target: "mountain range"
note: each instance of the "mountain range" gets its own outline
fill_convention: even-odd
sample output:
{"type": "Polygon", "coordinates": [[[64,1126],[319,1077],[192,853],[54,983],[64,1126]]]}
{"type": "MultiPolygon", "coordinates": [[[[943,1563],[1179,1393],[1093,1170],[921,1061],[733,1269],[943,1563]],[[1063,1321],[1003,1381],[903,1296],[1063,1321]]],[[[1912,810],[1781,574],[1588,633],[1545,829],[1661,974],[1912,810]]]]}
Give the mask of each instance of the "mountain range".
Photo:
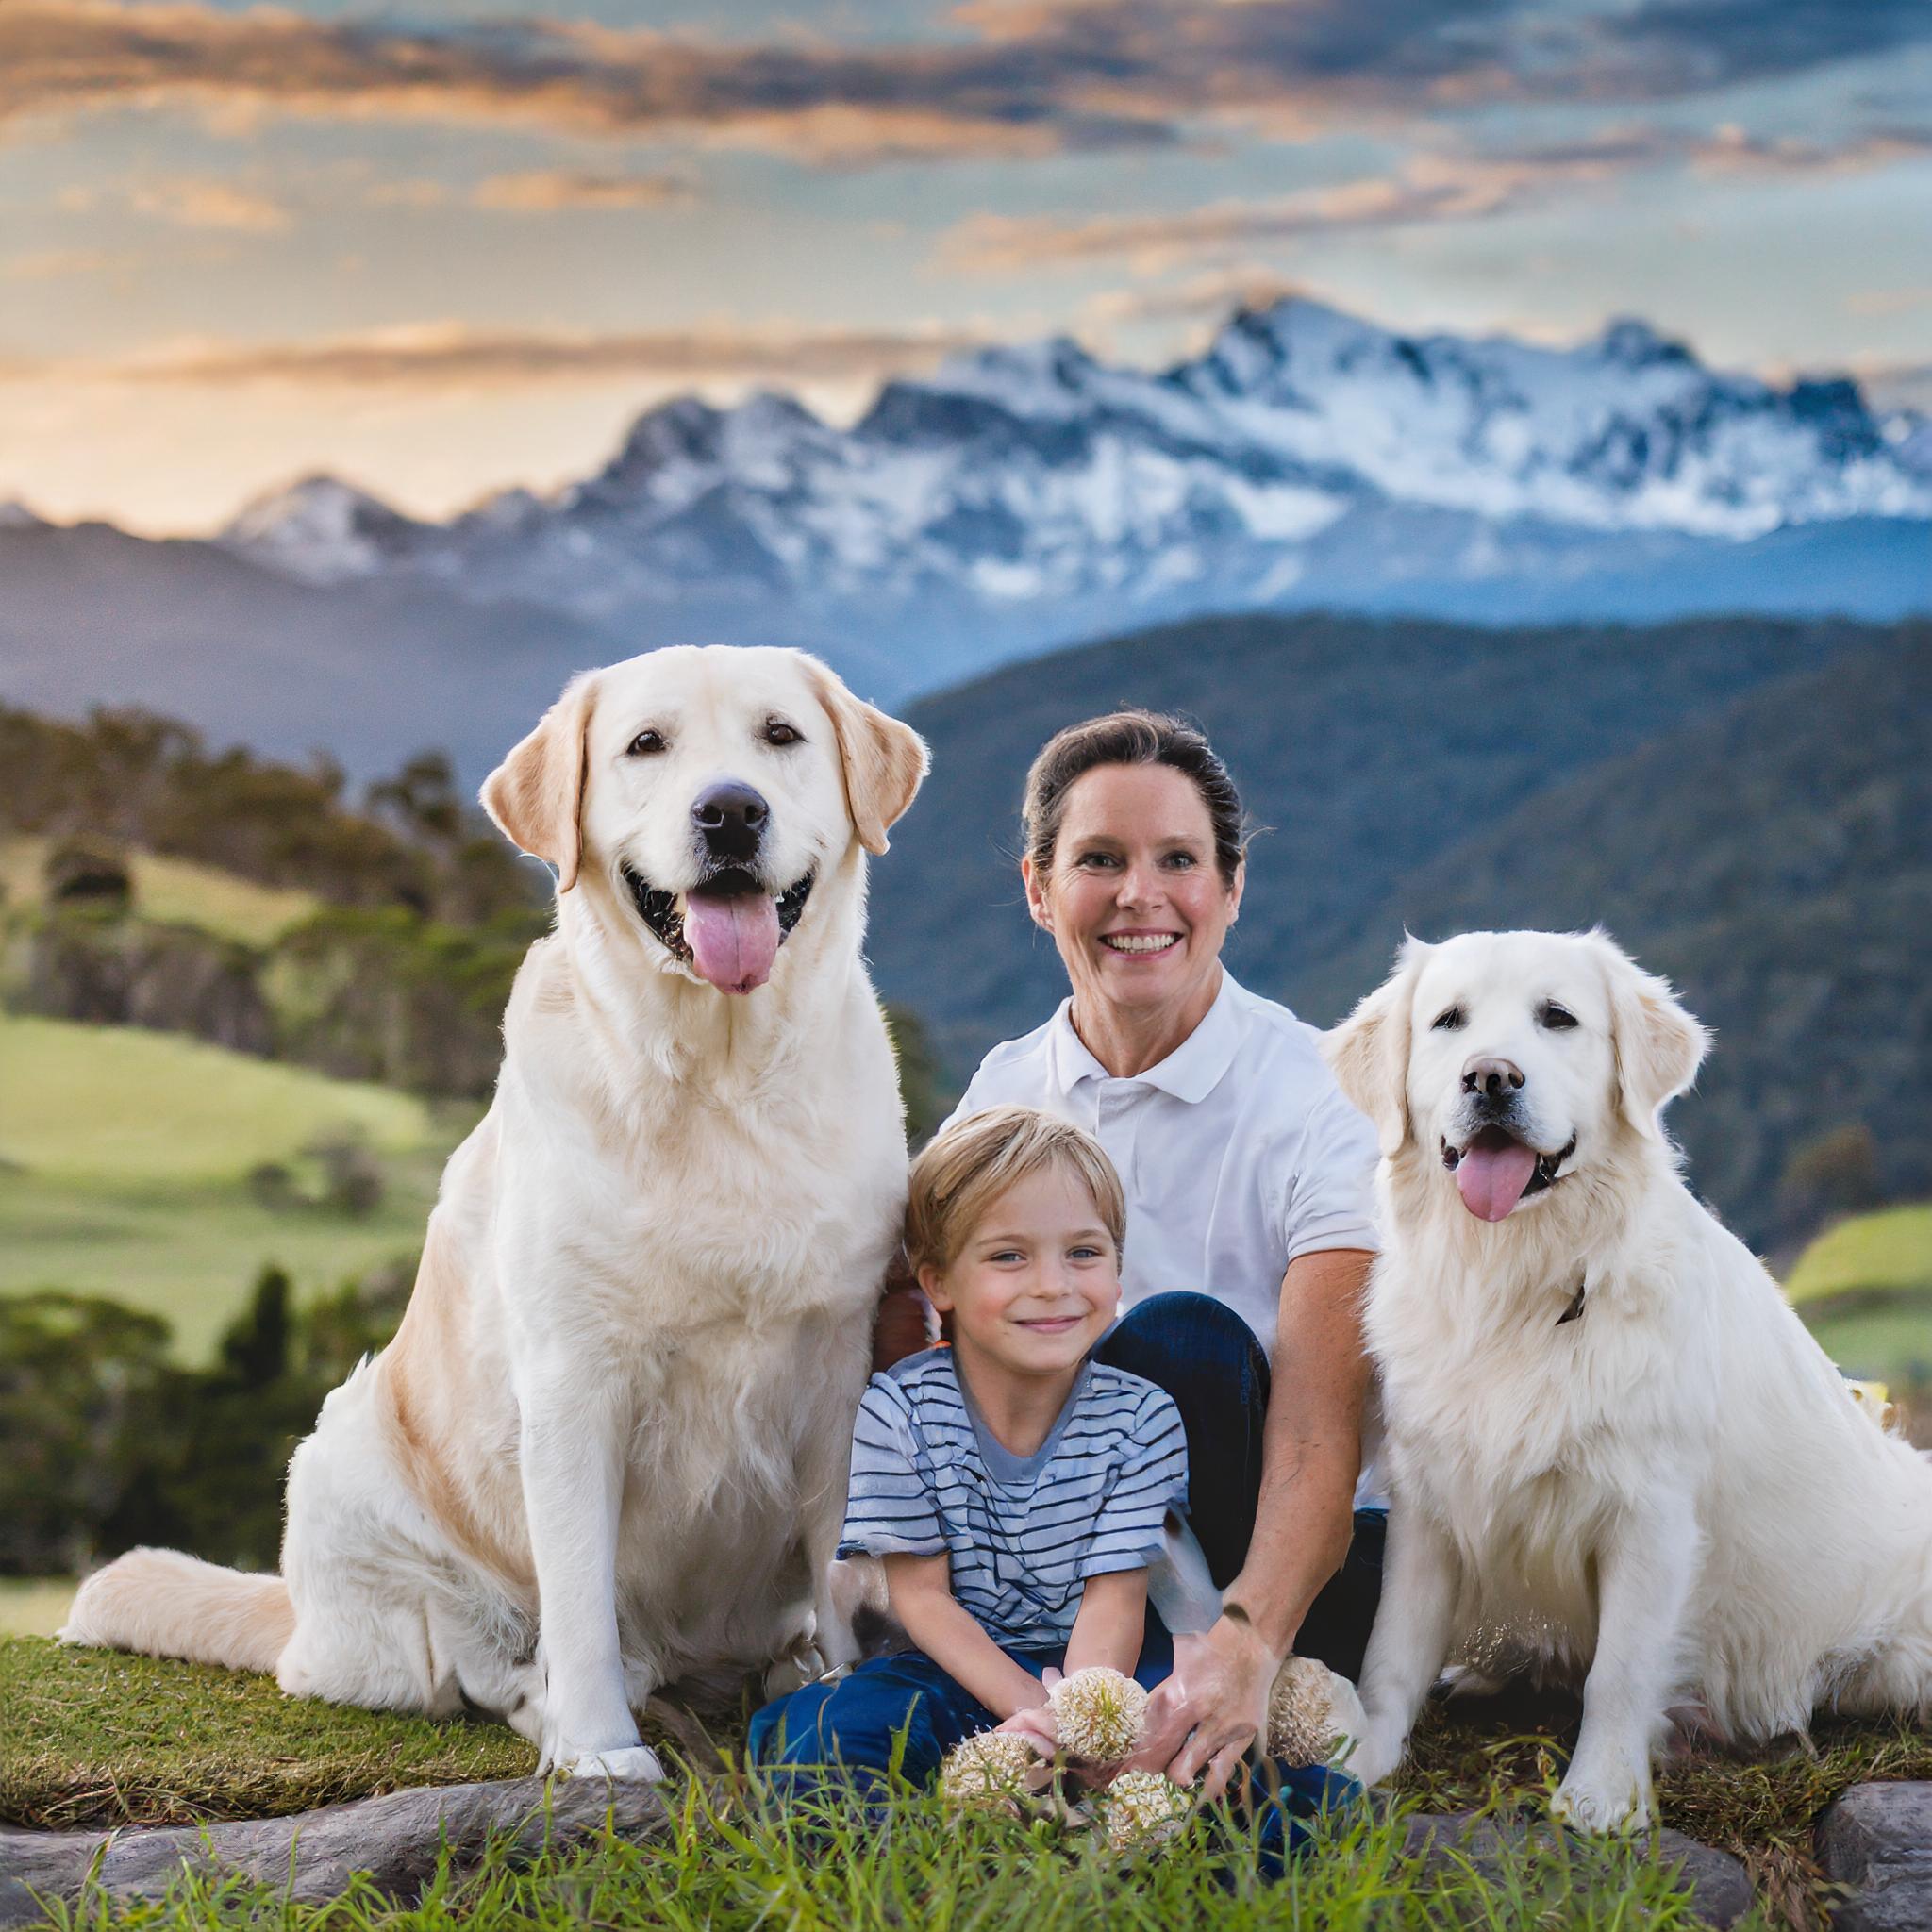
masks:
{"type": "Polygon", "coordinates": [[[206,691],[201,724],[289,751],[289,713],[336,713],[332,743],[353,771],[391,759],[400,741],[450,742],[472,769],[525,722],[525,691],[554,689],[578,665],[679,640],[789,642],[819,650],[866,694],[893,703],[1059,644],[1212,611],[1328,608],[1490,623],[1645,622],[1721,609],[1889,618],[1932,608],[1932,422],[1874,408],[1846,378],[1775,383],[1715,371],[1642,322],[1620,321],[1575,348],[1396,332],[1299,297],[1234,315],[1204,352],[1156,373],[1107,364],[1066,338],[957,355],[927,378],[888,382],[858,420],[841,427],[774,393],[723,409],[688,396],[644,413],[598,473],[545,495],[512,489],[443,524],[411,518],[340,479],[317,475],[253,501],[213,539],[155,545],[99,525],[58,531],[16,505],[0,509],[0,691],[52,709],[108,697],[171,704],[174,684],[206,691]],[[466,655],[476,667],[514,665],[515,713],[498,704],[494,675],[452,728],[445,676],[466,655]],[[325,675],[273,633],[326,639],[325,675]]]}

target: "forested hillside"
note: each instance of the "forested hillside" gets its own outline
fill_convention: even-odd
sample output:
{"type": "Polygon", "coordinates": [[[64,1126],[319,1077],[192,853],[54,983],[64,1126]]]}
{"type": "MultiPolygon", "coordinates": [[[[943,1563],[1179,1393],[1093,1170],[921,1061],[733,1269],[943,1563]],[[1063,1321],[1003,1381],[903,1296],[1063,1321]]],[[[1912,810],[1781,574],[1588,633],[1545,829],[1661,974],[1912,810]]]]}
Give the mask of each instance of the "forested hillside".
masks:
{"type": "Polygon", "coordinates": [[[1038,1024],[1064,991],[1058,958],[1027,923],[1013,864],[1020,790],[1029,758],[1054,727],[1120,703],[1145,703],[1197,717],[1229,758],[1257,824],[1248,896],[1229,957],[1239,976],[1325,1024],[1380,978],[1405,927],[1429,938],[1480,925],[1604,924],[1648,962],[1672,974],[1720,1040],[1706,1078],[1674,1116],[1698,1184],[1754,1240],[1776,1241],[1824,1205],[1807,1164],[1824,1159],[1828,1204],[1932,1186],[1932,995],[1917,951],[1932,923],[1932,627],[1705,622],[1645,630],[1481,631],[1336,619],[1241,619],[1172,627],[1022,666],[918,707],[910,715],[934,746],[934,776],[876,874],[871,950],[884,989],[923,1012],[957,1076],[994,1040],[1038,1024]]]}

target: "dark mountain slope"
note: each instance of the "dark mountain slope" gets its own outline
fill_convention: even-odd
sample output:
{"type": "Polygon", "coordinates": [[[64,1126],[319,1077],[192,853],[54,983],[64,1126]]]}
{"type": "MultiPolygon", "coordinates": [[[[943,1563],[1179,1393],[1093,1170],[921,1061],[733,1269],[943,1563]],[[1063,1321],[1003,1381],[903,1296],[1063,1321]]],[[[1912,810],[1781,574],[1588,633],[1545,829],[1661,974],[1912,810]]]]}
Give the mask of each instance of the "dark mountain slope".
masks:
{"type": "Polygon", "coordinates": [[[1477,926],[1574,928],[1600,921],[1655,968],[1669,974],[1718,1039],[1698,1088],[1673,1115],[1697,1183],[1740,1224],[1765,1237],[1778,1226],[1778,1172],[1795,1146],[1854,1122],[1872,1131],[1882,1187],[1894,1196],[1932,1191],[1932,634],[1922,627],[1745,695],[1719,712],[1553,788],[1408,875],[1362,921],[1359,941],[1297,977],[1308,1011],[1331,1015],[1380,976],[1404,927],[1428,939],[1477,926]]]}
{"type": "MultiPolygon", "coordinates": [[[[1248,893],[1228,958],[1239,976],[1325,1024],[1382,976],[1405,920],[1429,933],[1490,924],[1606,924],[1651,962],[1683,976],[1693,1002],[1725,1037],[1703,1095],[1682,1109],[1700,1180],[1740,1226],[1763,1235],[1773,1211],[1762,1192],[1792,1145],[1844,1118],[1865,1118],[1876,1133],[1932,1088],[1932,1046],[1908,1029],[1891,1044],[1897,1077],[1873,1073],[1879,995],[1860,995],[1851,1038],[1810,1036],[1826,1063],[1853,1053],[1877,1084],[1850,1107],[1802,1059],[1792,1002],[1751,992],[1775,979],[1807,985],[1822,1011],[1870,961],[1875,985],[1896,986],[1919,887],[1912,882],[1927,813],[1913,810],[1927,736],[1923,692],[1932,625],[1881,631],[1847,624],[1689,623],[1653,630],[1466,632],[1431,625],[1252,618],[1177,626],[1020,666],[915,708],[909,715],[933,743],[935,774],[875,874],[871,950],[883,991],[924,1015],[948,1063],[962,1076],[989,1043],[1039,1024],[1065,990],[1057,956],[1026,921],[1013,861],[1025,764],[1053,728],[1120,703],[1145,703],[1198,717],[1230,761],[1257,824],[1248,893]]],[[[1892,1131],[1891,1168],[1902,1177],[1932,1149],[1932,1128],[1892,1131]]]]}

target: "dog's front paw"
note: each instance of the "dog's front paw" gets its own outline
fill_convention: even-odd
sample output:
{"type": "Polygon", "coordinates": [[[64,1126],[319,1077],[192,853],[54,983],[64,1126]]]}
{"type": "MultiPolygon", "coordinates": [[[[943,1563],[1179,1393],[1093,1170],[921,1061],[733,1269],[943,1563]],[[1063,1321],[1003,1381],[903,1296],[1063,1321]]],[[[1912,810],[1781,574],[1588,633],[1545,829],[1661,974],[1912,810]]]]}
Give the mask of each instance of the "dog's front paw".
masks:
{"type": "Polygon", "coordinates": [[[1577,1830],[1594,1833],[1632,1833],[1647,1830],[1654,1822],[1647,1781],[1626,1773],[1603,1781],[1573,1773],[1560,1786],[1552,1803],[1552,1814],[1559,1823],[1577,1830]]]}
{"type": "Polygon", "coordinates": [[[1371,1714],[1364,1714],[1360,1733],[1330,1760],[1365,1786],[1374,1787],[1392,1775],[1403,1760],[1407,1736],[1401,1728],[1379,1722],[1371,1714]]]}
{"type": "Polygon", "coordinates": [[[666,1776],[658,1755],[648,1745],[641,1744],[578,1755],[559,1754],[558,1770],[564,1774],[575,1778],[598,1777],[620,1781],[659,1782],[666,1776]]]}

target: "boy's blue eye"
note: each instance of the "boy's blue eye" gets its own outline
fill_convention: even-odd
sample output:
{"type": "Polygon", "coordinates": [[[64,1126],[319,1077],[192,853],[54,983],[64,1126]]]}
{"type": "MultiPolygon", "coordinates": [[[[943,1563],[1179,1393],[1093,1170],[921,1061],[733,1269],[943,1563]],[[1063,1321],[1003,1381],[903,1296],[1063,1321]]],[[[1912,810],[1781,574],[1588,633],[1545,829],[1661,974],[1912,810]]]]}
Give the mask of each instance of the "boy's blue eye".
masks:
{"type": "Polygon", "coordinates": [[[1016,1261],[1024,1258],[1018,1251],[1009,1249],[994,1253],[989,1258],[996,1262],[1016,1261]]]}
{"type": "Polygon", "coordinates": [[[1074,1258],[1096,1258],[1101,1257],[1103,1252],[1097,1246],[1084,1245],[1070,1250],[1071,1257],[1074,1258]]]}

